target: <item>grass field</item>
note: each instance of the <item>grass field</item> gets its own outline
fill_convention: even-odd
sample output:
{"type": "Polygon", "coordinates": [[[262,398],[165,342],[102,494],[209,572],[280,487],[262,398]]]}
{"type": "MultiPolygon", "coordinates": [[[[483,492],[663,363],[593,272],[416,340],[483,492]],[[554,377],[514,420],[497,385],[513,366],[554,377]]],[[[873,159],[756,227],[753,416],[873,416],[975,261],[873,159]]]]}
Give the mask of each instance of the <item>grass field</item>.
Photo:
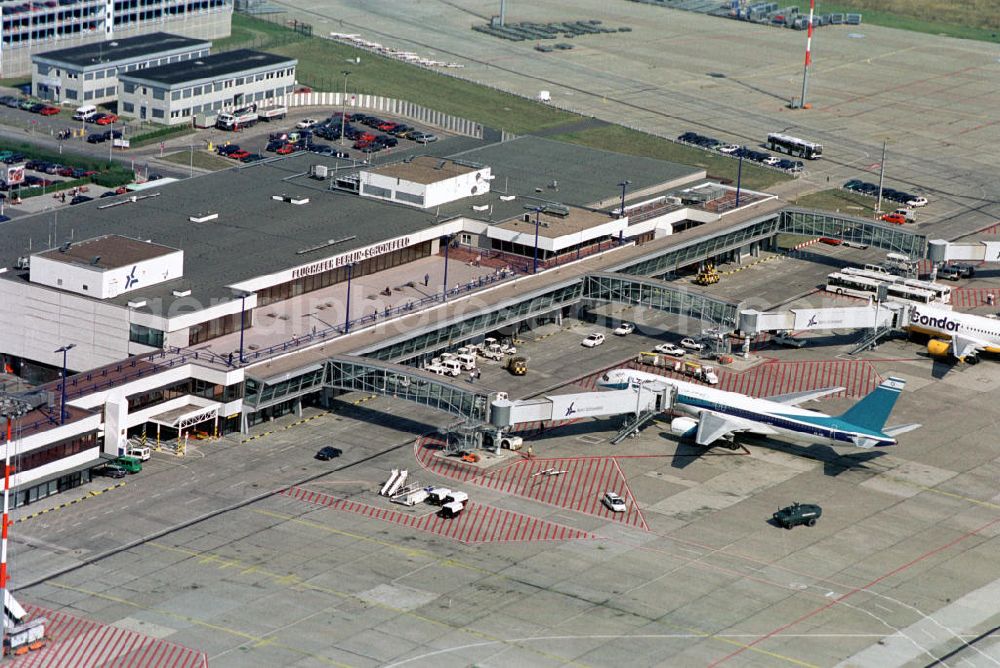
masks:
{"type": "MultiPolygon", "coordinates": [[[[1000,13],[997,0],[836,0],[829,2],[817,0],[816,11],[821,13],[858,12],[863,13],[863,23],[931,34],[939,34],[958,38],[994,42],[1000,42],[1000,13]]],[[[797,3],[801,10],[808,11],[808,2],[801,0],[797,3]]]]}
{"type": "Polygon", "coordinates": [[[189,150],[185,150],[166,155],[161,158],[162,160],[187,167],[193,163],[193,167],[212,171],[216,171],[232,167],[236,164],[234,161],[226,159],[202,150],[194,150],[193,153],[189,150]]]}
{"type": "MultiPolygon", "coordinates": [[[[809,194],[801,197],[794,201],[793,204],[805,207],[839,212],[860,217],[873,217],[876,199],[842,189],[830,189],[809,194]]],[[[886,203],[884,208],[891,206],[890,211],[897,206],[892,203],[886,203]]]]}

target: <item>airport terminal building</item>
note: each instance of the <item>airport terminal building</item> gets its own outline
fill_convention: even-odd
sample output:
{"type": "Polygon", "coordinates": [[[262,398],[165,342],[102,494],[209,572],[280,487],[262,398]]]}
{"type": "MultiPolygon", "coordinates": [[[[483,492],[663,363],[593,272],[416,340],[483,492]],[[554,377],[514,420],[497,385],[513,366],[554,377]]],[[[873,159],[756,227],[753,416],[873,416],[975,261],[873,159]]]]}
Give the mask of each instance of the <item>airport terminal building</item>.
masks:
{"type": "MultiPolygon", "coordinates": [[[[492,257],[517,274],[565,263],[592,252],[669,235],[676,229],[718,220],[718,213],[683,205],[681,195],[706,183],[704,170],[528,137],[500,143],[454,138],[375,166],[305,153],[235,168],[74,207],[59,218],[59,237],[51,248],[38,249],[38,230],[53,214],[43,213],[8,221],[0,255],[0,296],[10,317],[0,321],[0,353],[6,368],[35,383],[49,381],[60,371],[65,346],[70,377],[66,419],[53,417],[52,401],[22,419],[22,464],[15,480],[27,502],[87,480],[91,468],[120,453],[127,438],[139,432],[160,435],[198,428],[209,434],[247,427],[258,411],[243,394],[252,390],[238,358],[268,336],[289,338],[281,305],[311,293],[432,256],[492,257]],[[622,216],[620,182],[631,181],[622,216]]],[[[327,323],[344,321],[343,305],[326,302],[327,311],[294,314],[297,321],[312,315],[327,323]]],[[[58,399],[58,381],[44,386],[58,399]]]]}

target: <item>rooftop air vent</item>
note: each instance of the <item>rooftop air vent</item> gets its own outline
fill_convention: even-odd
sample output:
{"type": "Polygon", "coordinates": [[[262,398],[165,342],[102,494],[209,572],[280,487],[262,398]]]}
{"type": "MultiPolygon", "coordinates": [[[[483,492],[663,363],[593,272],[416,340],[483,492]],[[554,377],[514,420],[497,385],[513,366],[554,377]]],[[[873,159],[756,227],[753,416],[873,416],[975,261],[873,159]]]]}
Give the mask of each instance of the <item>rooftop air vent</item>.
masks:
{"type": "Polygon", "coordinates": [[[208,222],[213,220],[217,220],[219,217],[219,213],[200,213],[189,216],[189,222],[200,223],[208,222]]]}
{"type": "Polygon", "coordinates": [[[490,208],[489,205],[479,205],[471,207],[473,210],[479,212],[486,211],[490,208]]]}
{"type": "Polygon", "coordinates": [[[301,197],[295,197],[284,194],[279,195],[272,195],[271,200],[279,201],[296,205],[303,205],[309,203],[309,198],[301,197]]]}
{"type": "Polygon", "coordinates": [[[502,201],[507,202],[512,201],[516,199],[516,195],[502,195],[498,198],[502,201]]]}
{"type": "Polygon", "coordinates": [[[98,255],[93,257],[90,261],[90,265],[93,266],[97,266],[100,262],[101,258],[102,257],[98,255]]]}
{"type": "Polygon", "coordinates": [[[147,305],[147,301],[143,299],[138,300],[130,300],[127,304],[129,308],[141,308],[147,305]]]}
{"type": "Polygon", "coordinates": [[[192,291],[189,289],[182,290],[173,290],[171,294],[175,297],[185,297],[190,296],[192,291]]]}

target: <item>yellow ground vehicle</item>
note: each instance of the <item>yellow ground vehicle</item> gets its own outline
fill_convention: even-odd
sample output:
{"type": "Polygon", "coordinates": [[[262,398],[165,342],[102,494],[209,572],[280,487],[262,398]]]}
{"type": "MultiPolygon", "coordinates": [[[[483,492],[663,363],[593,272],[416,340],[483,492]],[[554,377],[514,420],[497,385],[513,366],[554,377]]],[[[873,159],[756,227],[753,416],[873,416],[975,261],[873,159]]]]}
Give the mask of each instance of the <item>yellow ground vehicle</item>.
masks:
{"type": "Polygon", "coordinates": [[[695,284],[700,285],[711,285],[719,282],[720,276],[712,263],[706,263],[694,280],[695,284]]]}
{"type": "Polygon", "coordinates": [[[522,376],[526,374],[527,370],[527,358],[520,356],[509,357],[506,366],[507,370],[513,375],[518,376],[522,376]]]}

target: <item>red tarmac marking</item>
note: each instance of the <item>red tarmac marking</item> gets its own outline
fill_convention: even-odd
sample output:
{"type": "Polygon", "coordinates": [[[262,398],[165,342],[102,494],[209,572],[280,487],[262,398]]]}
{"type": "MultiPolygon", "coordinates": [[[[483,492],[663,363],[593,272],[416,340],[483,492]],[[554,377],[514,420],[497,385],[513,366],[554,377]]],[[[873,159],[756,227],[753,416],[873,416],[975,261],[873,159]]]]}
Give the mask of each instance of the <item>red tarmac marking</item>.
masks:
{"type": "Polygon", "coordinates": [[[466,543],[499,542],[518,540],[554,540],[558,535],[572,540],[592,537],[587,532],[544,520],[538,520],[522,514],[495,507],[470,502],[458,517],[451,519],[444,519],[433,513],[418,517],[405,513],[338,498],[322,493],[304,495],[301,488],[293,487],[281,493],[304,502],[329,507],[335,510],[353,512],[378,520],[397,524],[436,534],[466,543]],[[519,527],[526,526],[532,521],[532,535],[526,539],[519,527]],[[538,537],[534,536],[535,528],[539,528],[538,537]]]}
{"type": "Polygon", "coordinates": [[[45,616],[48,620],[46,631],[47,641],[43,647],[17,659],[17,665],[34,668],[70,666],[77,668],[96,668],[100,666],[147,668],[158,666],[165,668],[207,668],[207,658],[205,654],[165,640],[154,638],[122,628],[89,620],[62,612],[43,608],[29,604],[24,607],[34,616],[45,616]]]}

